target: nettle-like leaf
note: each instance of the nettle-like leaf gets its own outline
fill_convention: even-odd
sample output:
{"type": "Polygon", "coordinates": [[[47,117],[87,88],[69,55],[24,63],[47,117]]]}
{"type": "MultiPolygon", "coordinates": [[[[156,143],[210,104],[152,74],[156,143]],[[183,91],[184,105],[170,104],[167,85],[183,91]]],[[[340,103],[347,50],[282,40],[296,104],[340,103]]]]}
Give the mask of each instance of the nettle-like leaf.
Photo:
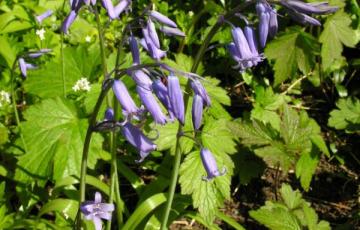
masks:
{"type": "Polygon", "coordinates": [[[64,80],[62,73],[62,66],[60,57],[58,57],[43,66],[39,69],[34,71],[29,71],[28,77],[24,84],[25,90],[42,98],[47,98],[52,97],[63,96],[64,87],[66,92],[67,93],[73,93],[72,88],[78,79],[85,78],[91,79],[95,76],[97,67],[100,63],[99,55],[99,51],[94,48],[89,50],[84,47],[72,48],[64,48],[64,80]]]}
{"type": "Polygon", "coordinates": [[[260,122],[255,120],[251,123],[247,122],[234,122],[232,129],[233,133],[241,139],[241,143],[252,149],[256,155],[260,157],[269,165],[274,166],[279,164],[285,173],[290,168],[296,167],[296,174],[300,181],[302,186],[305,190],[309,189],[312,176],[315,172],[315,169],[319,160],[319,150],[329,155],[326,145],[322,137],[320,128],[314,120],[308,117],[305,111],[299,113],[285,104],[282,108],[282,112],[280,115],[280,130],[278,131],[269,125],[265,125],[260,122]]]}
{"type": "MultiPolygon", "coordinates": [[[[76,108],[74,104],[64,99],[55,98],[45,100],[41,103],[30,107],[24,114],[25,121],[22,125],[22,130],[28,151],[23,155],[19,157],[15,178],[20,181],[25,182],[29,181],[31,177],[41,179],[51,179],[58,180],[64,177],[71,175],[79,176],[82,156],[82,151],[86,132],[88,125],[87,119],[79,119],[76,108]]],[[[88,164],[90,168],[94,167],[98,157],[98,153],[102,151],[102,137],[98,134],[94,134],[90,149],[88,164]]]]}
{"type": "Polygon", "coordinates": [[[206,176],[206,172],[202,164],[199,151],[194,151],[186,156],[186,157],[180,168],[180,177],[179,182],[181,186],[182,194],[187,194],[192,195],[193,202],[193,206],[198,209],[201,215],[206,221],[210,223],[214,220],[217,209],[223,205],[225,199],[230,199],[230,187],[233,164],[229,156],[224,153],[222,155],[214,154],[220,171],[224,166],[228,172],[225,175],[217,177],[210,181],[204,181],[202,176],[206,176]]]}
{"type": "Polygon", "coordinates": [[[319,49],[318,44],[315,38],[311,35],[303,31],[298,27],[292,27],[286,33],[282,33],[274,40],[268,44],[265,50],[265,56],[271,60],[275,61],[274,69],[275,73],[275,78],[274,85],[278,85],[284,81],[288,79],[293,77],[298,69],[304,74],[308,74],[312,69],[314,65],[315,61],[315,52],[319,49]]]}
{"type": "Polygon", "coordinates": [[[321,34],[319,40],[322,44],[321,53],[323,68],[325,70],[329,69],[336,61],[344,59],[345,58],[341,55],[343,50],[343,45],[350,47],[354,47],[357,43],[359,39],[356,33],[356,30],[352,29],[350,25],[352,22],[350,15],[346,14],[344,11],[340,10],[333,15],[329,16],[326,21],[324,25],[324,30],[321,34]]]}
{"type": "Polygon", "coordinates": [[[270,123],[272,127],[276,129],[278,132],[280,129],[280,117],[276,111],[285,101],[285,99],[283,95],[277,94],[274,93],[271,87],[266,88],[259,86],[255,88],[255,101],[253,110],[251,112],[251,118],[256,119],[265,123],[265,124],[270,123]]]}
{"type": "Polygon", "coordinates": [[[224,119],[216,120],[213,119],[208,121],[203,129],[201,137],[202,141],[204,147],[209,149],[213,153],[220,171],[224,168],[226,169],[227,173],[210,181],[203,181],[201,178],[207,174],[202,164],[199,151],[193,152],[187,155],[180,169],[180,181],[179,179],[183,194],[191,194],[193,199],[193,206],[197,208],[206,221],[212,222],[215,216],[216,211],[218,207],[222,206],[225,199],[230,199],[230,191],[231,177],[233,173],[234,164],[228,154],[236,153],[236,144],[232,134],[228,127],[228,121],[224,119]]]}
{"type": "Polygon", "coordinates": [[[334,128],[337,129],[341,130],[345,129],[348,132],[352,132],[360,130],[360,100],[358,99],[352,98],[349,98],[345,99],[340,99],[337,103],[337,107],[340,109],[335,109],[330,112],[330,117],[328,123],[329,126],[334,128]]]}
{"type": "Polygon", "coordinates": [[[290,230],[288,229],[297,230],[305,229],[314,230],[319,229],[323,230],[327,230],[331,229],[329,223],[325,221],[318,221],[318,217],[315,211],[311,208],[310,204],[303,199],[301,194],[298,190],[294,191],[289,185],[283,183],[281,190],[280,190],[283,202],[277,202],[267,201],[264,206],[257,210],[250,211],[250,216],[262,224],[271,229],[276,230],[290,230]]]}

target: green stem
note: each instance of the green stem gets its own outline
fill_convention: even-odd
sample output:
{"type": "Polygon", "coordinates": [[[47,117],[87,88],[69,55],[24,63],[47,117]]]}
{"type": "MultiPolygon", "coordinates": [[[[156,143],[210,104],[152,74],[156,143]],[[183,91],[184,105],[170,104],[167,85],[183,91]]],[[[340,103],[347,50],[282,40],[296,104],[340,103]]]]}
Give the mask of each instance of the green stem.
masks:
{"type": "MultiPolygon", "coordinates": [[[[204,41],[200,47],[195,58],[193,65],[190,72],[196,73],[197,69],[204,55],[206,50],[214,36],[224,23],[228,19],[234,16],[234,14],[241,11],[248,6],[254,3],[256,1],[250,1],[242,4],[236,7],[232,10],[227,13],[215,23],[207,35],[204,41]]],[[[176,146],[175,155],[172,174],[171,179],[166,205],[163,217],[161,224],[161,230],[167,230],[167,224],[175,192],[179,171],[181,161],[182,149],[181,151],[180,140],[181,136],[178,134],[176,141],[176,146]]],[[[185,94],[184,98],[185,108],[185,113],[186,115],[186,110],[189,100],[190,94],[185,94]]],[[[185,92],[190,92],[190,80],[188,80],[186,86],[185,92]]],[[[179,123],[178,133],[182,132],[183,127],[179,123]]]]}
{"type": "Polygon", "coordinates": [[[19,130],[19,134],[24,148],[26,154],[28,152],[26,143],[24,137],[22,133],[20,119],[19,114],[17,109],[17,105],[16,103],[17,99],[16,92],[14,88],[14,78],[15,78],[14,74],[18,58],[16,58],[13,63],[11,71],[11,98],[12,104],[14,111],[16,123],[19,130]]]}
{"type": "MultiPolygon", "coordinates": [[[[61,71],[63,86],[63,95],[65,99],[66,97],[66,83],[65,72],[64,55],[64,33],[61,29],[61,45],[60,49],[61,65],[61,71]]],[[[62,7],[62,11],[60,12],[64,12],[65,4],[66,0],[64,0],[63,3],[62,7]]]]}
{"type": "MultiPolygon", "coordinates": [[[[79,209],[82,202],[85,201],[85,192],[86,182],[85,180],[87,172],[87,161],[90,145],[92,135],[93,131],[93,128],[96,124],[96,119],[103,101],[105,98],[110,87],[109,87],[102,89],[93,111],[92,116],[91,116],[84,143],[82,159],[81,165],[80,186],[80,188],[79,209]]],[[[81,226],[82,214],[80,214],[80,215],[77,222],[77,229],[80,230],[81,226]]]]}
{"type": "Polygon", "coordinates": [[[103,34],[103,30],[101,24],[100,19],[97,8],[95,5],[94,9],[96,20],[99,36],[100,49],[102,65],[104,76],[105,81],[107,77],[111,77],[109,76],[107,76],[107,70],[106,59],[105,50],[104,43],[105,45],[103,34]]]}

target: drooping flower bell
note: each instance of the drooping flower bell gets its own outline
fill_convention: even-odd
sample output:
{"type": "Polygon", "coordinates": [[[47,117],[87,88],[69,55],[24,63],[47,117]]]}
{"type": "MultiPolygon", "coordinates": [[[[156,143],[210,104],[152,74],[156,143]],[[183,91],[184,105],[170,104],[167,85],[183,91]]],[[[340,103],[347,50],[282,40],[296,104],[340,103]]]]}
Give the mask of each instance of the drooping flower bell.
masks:
{"type": "Polygon", "coordinates": [[[185,33],[177,28],[174,28],[166,26],[162,26],[161,28],[160,26],[160,31],[169,36],[177,36],[184,37],[186,36],[185,33]]]}
{"type": "Polygon", "coordinates": [[[192,119],[194,130],[199,130],[199,129],[201,125],[202,118],[203,112],[203,100],[201,96],[197,94],[195,94],[193,98],[192,111],[192,119]]]}
{"type": "Polygon", "coordinates": [[[124,83],[120,80],[114,80],[113,87],[113,91],[115,95],[122,107],[124,115],[130,115],[138,114],[140,110],[139,109],[131,97],[124,83]]]}
{"type": "Polygon", "coordinates": [[[114,111],[113,109],[109,107],[109,108],[106,109],[104,116],[104,121],[113,121],[114,119],[114,111]]]}
{"type": "Polygon", "coordinates": [[[140,57],[139,49],[138,44],[136,39],[132,34],[129,39],[130,50],[132,55],[133,63],[134,65],[138,65],[141,64],[140,57]]]}
{"type": "Polygon", "coordinates": [[[272,37],[276,35],[278,27],[276,11],[265,1],[259,1],[256,5],[256,9],[259,19],[259,40],[261,48],[265,47],[268,35],[272,37]]]}
{"type": "Polygon", "coordinates": [[[72,10],[68,16],[67,16],[62,25],[62,31],[66,34],[67,34],[70,27],[74,21],[76,19],[77,15],[76,11],[72,10]]]}
{"type": "Polygon", "coordinates": [[[115,19],[117,17],[115,13],[115,10],[113,4],[111,0],[102,0],[102,4],[103,6],[106,10],[110,19],[115,19]]]}
{"type": "Polygon", "coordinates": [[[117,17],[129,7],[131,3],[131,0],[121,0],[114,8],[114,12],[116,16],[117,17]]]}
{"type": "Polygon", "coordinates": [[[160,107],[152,93],[152,91],[148,88],[143,87],[138,85],[136,88],[136,89],[141,100],[147,110],[149,111],[153,118],[156,123],[164,125],[167,121],[167,119],[165,115],[163,113],[160,107]]]}
{"type": "Polygon", "coordinates": [[[224,167],[220,173],[219,171],[216,162],[216,161],[210,150],[206,148],[202,148],[200,152],[202,163],[207,173],[207,176],[205,176],[204,175],[203,180],[208,181],[218,176],[221,176],[225,174],[226,172],[226,168],[224,167]]]}
{"type": "Polygon", "coordinates": [[[131,146],[132,145],[139,150],[140,154],[140,159],[135,162],[139,163],[142,162],[149,154],[150,152],[155,150],[157,146],[149,139],[142,133],[140,129],[133,125],[129,122],[126,122],[121,128],[122,133],[126,140],[130,142],[131,146]]]}
{"type": "Polygon", "coordinates": [[[143,28],[142,31],[144,37],[140,42],[144,49],[147,50],[151,57],[156,60],[160,60],[162,58],[166,56],[166,52],[160,49],[159,46],[154,43],[154,39],[156,39],[157,34],[155,37],[154,33],[156,33],[156,31],[151,33],[153,33],[153,37],[151,39],[150,35],[149,26],[146,26],[146,28],[143,28]]]}
{"type": "Polygon", "coordinates": [[[43,55],[51,52],[53,50],[49,49],[40,49],[40,50],[32,52],[29,52],[27,55],[28,57],[33,58],[37,58],[43,55]]]}
{"type": "Polygon", "coordinates": [[[152,81],[148,75],[143,71],[139,69],[131,72],[131,76],[134,81],[135,81],[137,85],[145,88],[149,90],[151,90],[152,85],[152,81]]]}
{"type": "MultiPolygon", "coordinates": [[[[249,44],[256,44],[255,36],[251,36],[251,35],[255,35],[249,33],[247,38],[241,28],[235,26],[232,30],[233,43],[228,44],[228,49],[230,54],[235,61],[239,64],[233,67],[236,69],[240,69],[240,71],[244,71],[247,68],[249,68],[258,64],[262,59],[256,49],[254,50],[251,49],[249,44]]],[[[255,47],[255,45],[252,46],[255,47]]]]}
{"type": "Polygon", "coordinates": [[[80,209],[81,211],[84,215],[86,220],[92,220],[94,224],[96,230],[101,230],[102,228],[102,223],[101,219],[110,220],[112,215],[111,214],[114,210],[115,209],[114,204],[104,203],[102,203],[102,198],[100,193],[96,191],[94,201],[86,201],[82,203],[81,202],[80,209]]]}
{"type": "Polygon", "coordinates": [[[280,4],[285,7],[291,17],[302,24],[310,24],[318,26],[322,25],[321,24],[318,20],[307,15],[310,14],[315,14],[317,15],[333,13],[337,11],[338,7],[333,6],[329,6],[327,2],[312,3],[308,3],[300,1],[294,0],[280,0],[280,4]]]}
{"type": "Polygon", "coordinates": [[[149,15],[152,19],[157,21],[158,22],[162,24],[164,24],[170,27],[176,28],[177,27],[176,23],[164,15],[156,11],[151,11],[150,10],[149,15]]]}
{"type": "Polygon", "coordinates": [[[27,77],[27,70],[30,69],[35,69],[38,67],[30,63],[27,63],[23,58],[19,58],[18,61],[19,66],[20,70],[21,73],[23,77],[27,77]]]}
{"type": "Polygon", "coordinates": [[[168,93],[170,101],[172,111],[174,115],[179,121],[183,126],[185,122],[184,105],[183,95],[180,86],[178,77],[172,74],[171,73],[168,77],[168,93]]]}
{"type": "Polygon", "coordinates": [[[41,24],[43,20],[49,17],[53,14],[53,11],[52,10],[48,10],[42,14],[39,15],[35,17],[36,21],[40,24],[41,24]]]}
{"type": "Polygon", "coordinates": [[[206,90],[199,80],[197,79],[193,79],[190,84],[191,84],[192,89],[194,90],[195,94],[197,94],[202,98],[205,105],[209,107],[210,105],[211,107],[211,100],[206,90]]]}
{"type": "Polygon", "coordinates": [[[170,120],[172,120],[174,119],[174,115],[172,111],[167,87],[158,79],[157,79],[153,82],[152,87],[152,88],[154,92],[157,97],[167,110],[169,114],[170,120]]]}

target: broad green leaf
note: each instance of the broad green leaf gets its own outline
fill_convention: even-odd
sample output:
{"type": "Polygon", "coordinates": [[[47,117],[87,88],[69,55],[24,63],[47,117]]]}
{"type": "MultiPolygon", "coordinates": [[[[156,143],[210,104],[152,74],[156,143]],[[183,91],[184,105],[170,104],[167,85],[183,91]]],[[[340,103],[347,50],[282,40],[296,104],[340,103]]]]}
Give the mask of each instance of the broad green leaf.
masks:
{"type": "Polygon", "coordinates": [[[302,228],[299,222],[294,215],[291,214],[287,208],[281,205],[267,201],[266,204],[259,209],[255,211],[250,211],[250,216],[259,222],[267,227],[272,230],[301,230],[302,228]]]}
{"type": "Polygon", "coordinates": [[[319,161],[319,155],[317,151],[313,150],[312,152],[308,152],[301,155],[300,159],[297,161],[296,166],[296,174],[297,178],[300,178],[301,186],[307,191],[309,190],[310,184],[312,177],[315,172],[317,165],[319,161]]]}
{"type": "Polygon", "coordinates": [[[11,44],[9,42],[6,36],[0,36],[0,47],[1,47],[0,51],[0,55],[3,56],[9,68],[10,69],[11,69],[14,62],[16,58],[16,53],[13,49],[11,44]]]}
{"type": "Polygon", "coordinates": [[[283,184],[280,190],[281,195],[282,199],[286,206],[290,209],[295,209],[300,207],[304,201],[303,201],[301,193],[297,190],[296,191],[292,190],[291,186],[287,184],[283,184]]]}
{"type": "Polygon", "coordinates": [[[193,206],[199,210],[201,216],[209,223],[211,223],[215,217],[217,208],[223,205],[224,200],[230,198],[230,182],[233,165],[227,154],[218,155],[214,154],[219,170],[221,170],[226,166],[227,172],[225,175],[217,177],[210,181],[205,181],[201,178],[207,174],[202,164],[199,151],[195,151],[187,155],[180,168],[180,177],[179,182],[181,186],[182,194],[187,194],[192,195],[193,201],[193,206]]]}
{"type": "Polygon", "coordinates": [[[39,214],[37,215],[41,216],[47,213],[54,211],[56,211],[60,213],[66,217],[66,218],[70,218],[71,220],[75,220],[76,215],[78,210],[79,203],[75,200],[65,199],[59,198],[61,199],[56,199],[49,202],[44,205],[39,212],[39,214]]]}
{"type": "Polygon", "coordinates": [[[220,219],[225,222],[232,227],[237,230],[245,230],[245,228],[240,225],[237,221],[233,219],[229,216],[220,211],[217,211],[216,216],[220,219]]]}
{"type": "Polygon", "coordinates": [[[214,120],[210,118],[205,125],[202,131],[201,138],[204,147],[208,148],[212,152],[219,155],[226,153],[228,154],[232,154],[236,152],[236,143],[233,135],[231,131],[228,126],[231,126],[230,122],[224,119],[214,120]]]}
{"type": "Polygon", "coordinates": [[[356,131],[360,129],[360,100],[353,98],[349,98],[345,99],[341,99],[337,102],[337,106],[339,109],[332,110],[330,114],[330,119],[329,117],[328,125],[336,129],[344,129],[349,132],[351,132],[356,131]]]}
{"type": "Polygon", "coordinates": [[[294,75],[298,69],[304,74],[308,74],[311,70],[314,64],[314,52],[318,49],[316,40],[309,34],[305,33],[298,27],[293,27],[286,32],[280,34],[277,38],[267,45],[267,47],[265,50],[265,56],[271,60],[275,60],[274,71],[275,69],[275,78],[274,85],[278,85],[282,82],[290,78],[294,78],[294,75]]]}
{"type": "Polygon", "coordinates": [[[57,58],[39,69],[34,71],[29,71],[29,75],[24,84],[25,90],[30,93],[38,96],[44,98],[63,96],[64,88],[67,94],[74,93],[72,88],[79,79],[84,78],[91,79],[94,75],[99,63],[99,59],[98,54],[92,53],[83,47],[75,48],[64,48],[64,79],[62,75],[62,68],[61,59],[57,58]]]}
{"type": "MultiPolygon", "coordinates": [[[[82,156],[82,152],[85,135],[88,125],[87,119],[79,119],[74,105],[70,102],[59,98],[48,99],[37,105],[31,107],[26,111],[24,116],[26,120],[22,125],[22,129],[28,151],[25,155],[19,157],[18,166],[19,167],[16,171],[16,178],[21,181],[28,181],[30,175],[41,179],[49,179],[51,174],[53,179],[58,180],[64,177],[71,175],[79,176],[82,156]]],[[[102,151],[101,146],[102,139],[100,135],[94,133],[89,155],[88,164],[90,168],[94,167],[98,156],[98,152],[102,151]]]]}
{"type": "Polygon", "coordinates": [[[323,68],[325,70],[329,69],[335,62],[337,60],[343,59],[342,54],[343,49],[343,45],[350,47],[354,47],[358,41],[358,39],[356,35],[356,31],[352,29],[350,25],[352,21],[349,15],[345,13],[341,10],[340,10],[334,14],[328,17],[324,25],[324,29],[320,36],[319,40],[322,44],[321,53],[323,68]]]}

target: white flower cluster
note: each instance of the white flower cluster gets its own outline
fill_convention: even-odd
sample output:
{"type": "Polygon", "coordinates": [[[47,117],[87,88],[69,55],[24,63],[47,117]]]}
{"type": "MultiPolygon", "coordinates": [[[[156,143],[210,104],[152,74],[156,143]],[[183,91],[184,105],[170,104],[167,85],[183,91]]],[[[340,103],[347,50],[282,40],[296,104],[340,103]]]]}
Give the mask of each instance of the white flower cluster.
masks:
{"type": "Polygon", "coordinates": [[[75,92],[82,91],[90,91],[91,88],[90,83],[86,78],[81,78],[81,79],[76,82],[76,83],[72,88],[75,92]]]}
{"type": "Polygon", "coordinates": [[[3,90],[1,90],[0,93],[0,107],[1,107],[7,104],[10,104],[10,94],[3,90]]]}

